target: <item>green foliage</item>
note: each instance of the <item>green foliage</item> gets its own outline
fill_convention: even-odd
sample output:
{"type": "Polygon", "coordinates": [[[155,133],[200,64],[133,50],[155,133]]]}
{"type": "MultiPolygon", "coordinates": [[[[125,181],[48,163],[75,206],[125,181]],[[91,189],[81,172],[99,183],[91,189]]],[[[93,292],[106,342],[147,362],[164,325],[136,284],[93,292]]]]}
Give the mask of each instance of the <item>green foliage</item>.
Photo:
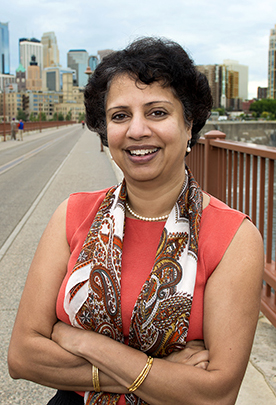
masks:
{"type": "Polygon", "coordinates": [[[33,122],[36,121],[36,118],[33,112],[31,112],[29,117],[29,121],[33,122]]]}
{"type": "Polygon", "coordinates": [[[276,114],[276,99],[261,99],[263,100],[258,100],[254,102],[250,105],[250,111],[254,112],[255,113],[257,117],[261,117],[266,119],[275,120],[276,114]]]}
{"type": "Polygon", "coordinates": [[[41,112],[40,115],[40,120],[43,121],[47,121],[47,118],[45,113],[43,112],[41,112]]]}
{"type": "Polygon", "coordinates": [[[56,111],[53,116],[53,121],[57,121],[58,119],[58,115],[56,111]]]}
{"type": "Polygon", "coordinates": [[[252,113],[252,117],[255,119],[259,118],[258,117],[258,116],[257,112],[253,111],[252,113]]]}
{"type": "Polygon", "coordinates": [[[263,111],[261,114],[261,118],[268,119],[270,115],[270,113],[266,111],[263,111]]]}
{"type": "Polygon", "coordinates": [[[214,109],[211,111],[218,112],[220,116],[225,115],[225,109],[223,108],[218,108],[214,109]]]}
{"type": "Polygon", "coordinates": [[[71,121],[72,115],[72,111],[70,110],[67,114],[65,119],[67,120],[65,121],[71,121]]]}
{"type": "Polygon", "coordinates": [[[17,120],[23,119],[21,120],[25,122],[26,120],[27,122],[27,116],[25,112],[21,109],[19,109],[17,113],[17,117],[16,115],[17,120]]]}
{"type": "Polygon", "coordinates": [[[57,118],[58,118],[58,121],[64,121],[64,117],[62,113],[60,111],[57,118]]]}
{"type": "Polygon", "coordinates": [[[85,121],[86,117],[85,118],[85,113],[79,113],[78,121],[79,123],[83,121],[85,121]]]}
{"type": "Polygon", "coordinates": [[[218,112],[220,116],[222,116],[226,115],[225,112],[225,108],[219,108],[211,110],[213,111],[217,111],[218,112]]]}

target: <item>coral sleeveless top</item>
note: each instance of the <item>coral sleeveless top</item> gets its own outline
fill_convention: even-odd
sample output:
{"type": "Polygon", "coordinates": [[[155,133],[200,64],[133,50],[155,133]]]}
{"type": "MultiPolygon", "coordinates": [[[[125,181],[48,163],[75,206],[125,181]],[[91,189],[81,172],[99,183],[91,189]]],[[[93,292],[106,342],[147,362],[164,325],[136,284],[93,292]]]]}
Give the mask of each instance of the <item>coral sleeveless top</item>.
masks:
{"type": "MultiPolygon", "coordinates": [[[[211,196],[209,204],[203,211],[200,227],[198,251],[197,273],[187,341],[204,338],[203,333],[203,307],[205,286],[209,277],[216,268],[246,215],[230,208],[225,204],[211,196]]],[[[125,338],[125,343],[128,343],[128,334],[133,308],[141,289],[151,270],[160,238],[165,222],[146,222],[126,217],[123,255],[122,256],[121,281],[121,302],[123,326],[123,330],[125,338]]],[[[67,315],[64,310],[63,305],[66,283],[76,262],[95,215],[108,189],[89,193],[75,193],[69,197],[67,209],[66,226],[67,239],[70,247],[71,254],[68,264],[67,272],[60,289],[56,305],[57,317],[64,322],[70,323],[67,315]]],[[[120,404],[126,403],[121,396],[120,404]]]]}

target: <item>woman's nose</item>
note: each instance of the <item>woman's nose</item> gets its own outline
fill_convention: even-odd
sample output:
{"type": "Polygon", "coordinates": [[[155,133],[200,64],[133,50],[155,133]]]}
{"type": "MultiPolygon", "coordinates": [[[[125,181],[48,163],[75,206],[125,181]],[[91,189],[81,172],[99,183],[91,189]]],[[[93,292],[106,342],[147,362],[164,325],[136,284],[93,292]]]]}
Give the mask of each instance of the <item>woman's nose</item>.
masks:
{"type": "Polygon", "coordinates": [[[140,115],[138,116],[133,116],[129,123],[129,126],[126,135],[131,138],[135,139],[139,139],[139,138],[151,136],[152,132],[145,117],[140,115]]]}

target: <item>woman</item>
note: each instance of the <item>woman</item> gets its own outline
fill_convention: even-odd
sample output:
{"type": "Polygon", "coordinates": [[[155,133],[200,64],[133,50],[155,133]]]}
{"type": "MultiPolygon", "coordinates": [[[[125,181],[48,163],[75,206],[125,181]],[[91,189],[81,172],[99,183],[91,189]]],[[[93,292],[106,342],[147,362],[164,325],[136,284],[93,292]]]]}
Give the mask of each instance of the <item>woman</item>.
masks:
{"type": "Polygon", "coordinates": [[[59,389],[49,404],[87,403],[154,404],[234,404],[248,361],[258,316],[263,264],[262,240],[257,230],[244,214],[234,210],[202,191],[185,165],[185,155],[190,152],[210,112],[212,99],[206,78],[197,71],[185,51],[176,43],[161,39],[145,38],[135,42],[123,51],[115,52],[104,59],[90,79],[85,94],[88,127],[100,134],[103,144],[109,147],[112,157],[125,174],[123,184],[99,192],[74,194],[57,209],[43,235],[32,263],[20,305],[9,349],[10,374],[14,378],[24,378],[59,389]]]}

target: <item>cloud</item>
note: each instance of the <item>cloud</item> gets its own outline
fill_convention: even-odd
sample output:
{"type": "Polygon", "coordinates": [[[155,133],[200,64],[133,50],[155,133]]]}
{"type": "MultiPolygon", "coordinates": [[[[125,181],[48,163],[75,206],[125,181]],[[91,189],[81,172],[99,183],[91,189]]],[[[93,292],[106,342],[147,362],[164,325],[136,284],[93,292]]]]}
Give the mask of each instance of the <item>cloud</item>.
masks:
{"type": "Polygon", "coordinates": [[[264,82],[267,78],[268,43],[270,31],[276,23],[276,5],[275,0],[250,0],[243,2],[236,0],[226,3],[216,0],[197,0],[193,1],[187,0],[142,0],[133,3],[128,0],[104,0],[98,3],[94,0],[64,1],[30,0],[21,1],[17,0],[9,0],[9,6],[1,11],[1,22],[9,21],[11,58],[11,66],[13,71],[18,67],[18,38],[23,37],[35,37],[40,39],[44,32],[54,31],[57,37],[62,65],[66,65],[66,56],[68,51],[73,48],[86,49],[89,54],[96,54],[99,49],[120,49],[138,37],[147,35],[164,36],[179,42],[189,53],[197,64],[209,64],[222,63],[224,59],[234,59],[249,67],[250,88],[258,83],[264,82]]]}

